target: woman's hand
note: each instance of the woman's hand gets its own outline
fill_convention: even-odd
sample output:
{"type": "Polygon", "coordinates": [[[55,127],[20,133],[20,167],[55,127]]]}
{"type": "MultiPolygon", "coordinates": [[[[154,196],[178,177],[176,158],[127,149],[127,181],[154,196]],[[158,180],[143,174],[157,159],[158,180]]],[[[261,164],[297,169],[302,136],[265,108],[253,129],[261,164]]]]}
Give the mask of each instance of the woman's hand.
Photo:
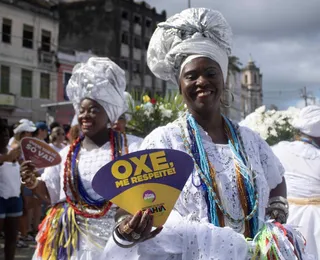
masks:
{"type": "Polygon", "coordinates": [[[31,161],[25,161],[21,163],[20,169],[21,181],[24,183],[27,188],[35,186],[37,179],[36,174],[35,167],[31,161]]]}
{"type": "Polygon", "coordinates": [[[152,231],[153,221],[153,216],[149,210],[144,212],[140,211],[133,216],[128,215],[125,219],[121,221],[116,231],[118,236],[123,239],[130,242],[135,242],[135,243],[144,241],[153,238],[160,233],[163,227],[159,227],[152,231]]]}

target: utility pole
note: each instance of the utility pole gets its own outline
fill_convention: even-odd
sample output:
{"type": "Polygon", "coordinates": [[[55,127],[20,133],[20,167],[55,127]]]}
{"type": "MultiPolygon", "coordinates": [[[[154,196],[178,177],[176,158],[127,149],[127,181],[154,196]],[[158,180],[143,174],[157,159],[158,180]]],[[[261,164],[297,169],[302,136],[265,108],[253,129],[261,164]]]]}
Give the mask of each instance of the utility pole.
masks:
{"type": "Polygon", "coordinates": [[[307,93],[306,86],[305,86],[302,91],[302,95],[300,96],[304,99],[305,103],[305,106],[308,106],[308,98],[307,93]]]}
{"type": "Polygon", "coordinates": [[[301,98],[303,98],[305,102],[305,106],[308,106],[308,99],[309,99],[313,101],[313,104],[315,104],[315,97],[313,95],[309,95],[307,94],[307,90],[306,85],[302,90],[301,98]]]}
{"type": "Polygon", "coordinates": [[[188,0],[188,8],[191,8],[191,0],[188,0]]]}

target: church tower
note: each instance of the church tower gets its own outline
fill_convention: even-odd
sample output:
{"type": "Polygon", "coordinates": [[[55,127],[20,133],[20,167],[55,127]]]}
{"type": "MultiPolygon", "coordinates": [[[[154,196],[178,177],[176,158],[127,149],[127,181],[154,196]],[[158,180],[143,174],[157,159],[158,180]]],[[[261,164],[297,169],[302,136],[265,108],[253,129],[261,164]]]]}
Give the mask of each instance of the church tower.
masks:
{"type": "Polygon", "coordinates": [[[259,68],[255,64],[250,54],[250,59],[246,67],[242,68],[241,83],[242,87],[241,91],[242,113],[242,118],[245,118],[249,114],[255,111],[255,109],[261,106],[263,101],[262,98],[263,97],[262,90],[262,75],[259,68]]]}

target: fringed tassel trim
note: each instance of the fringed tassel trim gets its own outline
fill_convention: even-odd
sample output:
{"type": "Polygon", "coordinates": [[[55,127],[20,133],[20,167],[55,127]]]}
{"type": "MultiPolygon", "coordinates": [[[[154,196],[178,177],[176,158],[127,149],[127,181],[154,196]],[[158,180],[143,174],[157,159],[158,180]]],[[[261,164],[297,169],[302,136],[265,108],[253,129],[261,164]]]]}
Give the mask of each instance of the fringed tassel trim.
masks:
{"type": "Polygon", "coordinates": [[[292,227],[288,225],[283,225],[273,222],[269,221],[264,224],[262,228],[253,240],[253,242],[255,249],[253,253],[252,260],[282,260],[291,259],[302,260],[306,244],[304,239],[302,235],[292,227]]]}

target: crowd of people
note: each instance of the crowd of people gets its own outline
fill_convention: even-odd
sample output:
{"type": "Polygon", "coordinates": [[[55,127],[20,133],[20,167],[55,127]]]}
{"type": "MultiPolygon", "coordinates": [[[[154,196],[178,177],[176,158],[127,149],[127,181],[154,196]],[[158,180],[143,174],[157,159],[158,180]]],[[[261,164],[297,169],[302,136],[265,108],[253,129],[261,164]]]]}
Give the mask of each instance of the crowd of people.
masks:
{"type": "MultiPolygon", "coordinates": [[[[34,241],[38,231],[38,227],[45,214],[47,208],[51,202],[35,195],[32,191],[21,184],[20,180],[19,165],[23,160],[20,147],[20,141],[25,137],[33,137],[48,143],[58,152],[63,149],[66,145],[74,140],[79,134],[79,129],[78,125],[73,126],[66,135],[67,127],[62,127],[59,123],[55,122],[49,126],[44,122],[38,122],[34,123],[27,119],[22,119],[13,126],[8,126],[5,119],[0,119],[1,137],[1,160],[2,166],[0,167],[1,175],[0,180],[1,218],[5,219],[4,226],[1,226],[1,237],[5,239],[6,243],[6,254],[9,260],[14,252],[14,247],[23,248],[27,248],[30,241],[34,241]]],[[[37,176],[41,176],[44,170],[37,170],[37,176]]]]}
{"type": "Polygon", "coordinates": [[[128,110],[125,75],[123,70],[108,58],[90,58],[86,63],[76,64],[66,89],[69,98],[73,104],[77,123],[67,133],[57,122],[48,126],[43,122],[36,123],[23,119],[13,128],[14,135],[9,141],[9,128],[2,119],[0,127],[1,154],[0,159],[0,228],[4,231],[6,259],[14,259],[15,246],[24,247],[25,241],[36,239],[37,245],[33,259],[86,259],[147,260],[254,259],[264,252],[255,252],[255,238],[268,219],[275,220],[283,230],[282,224],[291,223],[306,237],[306,245],[301,234],[292,230],[292,248],[287,246],[284,233],[278,237],[277,252],[271,252],[268,259],[302,259],[317,259],[320,255],[320,232],[319,221],[320,194],[319,155],[320,137],[320,108],[315,106],[304,109],[295,125],[300,134],[296,141],[291,143],[282,143],[272,148],[256,133],[223,116],[221,112],[222,107],[228,105],[224,99],[226,90],[225,86],[228,70],[228,57],[231,52],[231,27],[219,12],[204,8],[190,8],[159,24],[150,41],[147,53],[147,61],[150,69],[159,79],[171,81],[178,86],[188,111],[172,123],[156,129],[144,139],[126,134],[125,127],[128,110]],[[96,172],[103,166],[117,157],[135,151],[156,148],[176,149],[187,153],[194,160],[194,169],[183,189],[164,227],[153,228],[153,216],[150,211],[139,211],[133,216],[101,197],[93,190],[91,182],[96,172]],[[23,160],[20,150],[20,140],[28,135],[48,142],[62,157],[61,164],[41,170],[36,169],[32,162],[23,160]]]}

